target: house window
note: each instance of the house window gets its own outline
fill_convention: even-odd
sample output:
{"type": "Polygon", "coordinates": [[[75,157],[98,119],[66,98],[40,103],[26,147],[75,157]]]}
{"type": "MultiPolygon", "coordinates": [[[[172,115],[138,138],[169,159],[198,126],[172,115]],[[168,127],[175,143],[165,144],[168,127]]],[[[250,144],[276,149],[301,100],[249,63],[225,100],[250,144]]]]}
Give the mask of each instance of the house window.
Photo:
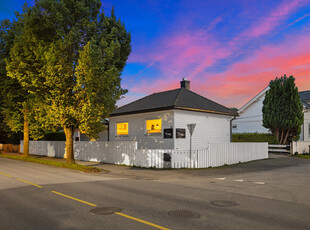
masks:
{"type": "Polygon", "coordinates": [[[124,122],[122,123],[117,123],[117,135],[128,135],[128,122],[124,122]]]}
{"type": "Polygon", "coordinates": [[[162,131],[162,123],[161,119],[154,119],[152,120],[147,120],[146,123],[146,129],[147,133],[161,133],[162,131]]]}
{"type": "Polygon", "coordinates": [[[237,129],[237,124],[233,124],[232,127],[232,129],[237,129]]]}
{"type": "Polygon", "coordinates": [[[308,124],[308,134],[310,137],[310,124],[308,124]]]}

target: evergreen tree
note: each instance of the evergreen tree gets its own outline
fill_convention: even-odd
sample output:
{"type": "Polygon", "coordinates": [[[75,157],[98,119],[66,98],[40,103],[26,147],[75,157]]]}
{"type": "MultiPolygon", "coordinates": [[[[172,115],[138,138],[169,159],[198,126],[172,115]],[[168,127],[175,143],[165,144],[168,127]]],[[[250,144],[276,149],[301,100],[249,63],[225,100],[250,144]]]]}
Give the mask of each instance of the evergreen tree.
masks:
{"type": "Polygon", "coordinates": [[[303,123],[304,117],[303,112],[303,108],[298,91],[298,89],[295,85],[295,80],[293,76],[287,78],[285,74],[283,77],[270,81],[269,85],[270,89],[266,93],[265,100],[264,98],[262,111],[263,113],[263,126],[271,131],[277,138],[279,144],[287,144],[290,139],[298,137],[301,131],[301,126],[303,123]]]}

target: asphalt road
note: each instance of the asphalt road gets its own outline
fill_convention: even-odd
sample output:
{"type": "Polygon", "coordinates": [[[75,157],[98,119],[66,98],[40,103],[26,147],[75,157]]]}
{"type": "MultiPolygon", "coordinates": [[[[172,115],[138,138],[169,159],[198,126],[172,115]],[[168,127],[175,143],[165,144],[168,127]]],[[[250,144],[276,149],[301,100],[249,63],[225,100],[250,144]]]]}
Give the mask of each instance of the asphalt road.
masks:
{"type": "Polygon", "coordinates": [[[110,166],[111,172],[96,175],[31,163],[0,158],[0,229],[139,229],[310,229],[309,213],[310,209],[310,178],[310,160],[290,157],[279,157],[270,159],[217,169],[207,170],[143,170],[124,168],[117,166],[110,166]],[[97,215],[90,212],[94,208],[118,207],[122,210],[113,214],[105,215],[97,215]],[[175,211],[172,217],[170,211],[175,211]]]}

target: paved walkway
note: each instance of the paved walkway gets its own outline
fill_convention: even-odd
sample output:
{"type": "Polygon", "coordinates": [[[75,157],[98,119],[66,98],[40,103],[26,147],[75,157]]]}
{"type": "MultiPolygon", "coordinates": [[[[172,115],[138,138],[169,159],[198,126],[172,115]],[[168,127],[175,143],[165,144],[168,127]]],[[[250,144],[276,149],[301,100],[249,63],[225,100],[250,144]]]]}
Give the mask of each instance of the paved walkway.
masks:
{"type": "MultiPolygon", "coordinates": [[[[234,175],[242,173],[257,172],[274,170],[280,168],[295,166],[299,164],[309,163],[309,160],[290,156],[291,155],[269,154],[269,158],[267,159],[238,164],[228,166],[224,166],[215,168],[201,169],[152,169],[140,168],[125,166],[110,164],[94,162],[76,161],[77,164],[97,167],[109,171],[108,175],[115,176],[137,179],[146,180],[165,180],[166,178],[173,179],[187,179],[200,177],[218,177],[230,175],[234,175]]],[[[60,158],[54,158],[31,155],[34,157],[57,161],[65,162],[67,160],[60,158]]],[[[4,154],[18,155],[22,155],[17,153],[6,153],[4,154]]]]}

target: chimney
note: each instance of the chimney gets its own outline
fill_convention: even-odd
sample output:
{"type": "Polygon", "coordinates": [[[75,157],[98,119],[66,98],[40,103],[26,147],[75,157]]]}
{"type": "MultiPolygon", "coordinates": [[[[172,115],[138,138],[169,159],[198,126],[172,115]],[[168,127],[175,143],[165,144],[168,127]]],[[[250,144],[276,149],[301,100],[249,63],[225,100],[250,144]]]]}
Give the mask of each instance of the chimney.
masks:
{"type": "Polygon", "coordinates": [[[185,78],[183,78],[181,82],[180,80],[181,88],[186,88],[184,89],[190,90],[190,81],[189,81],[185,78]]]}

